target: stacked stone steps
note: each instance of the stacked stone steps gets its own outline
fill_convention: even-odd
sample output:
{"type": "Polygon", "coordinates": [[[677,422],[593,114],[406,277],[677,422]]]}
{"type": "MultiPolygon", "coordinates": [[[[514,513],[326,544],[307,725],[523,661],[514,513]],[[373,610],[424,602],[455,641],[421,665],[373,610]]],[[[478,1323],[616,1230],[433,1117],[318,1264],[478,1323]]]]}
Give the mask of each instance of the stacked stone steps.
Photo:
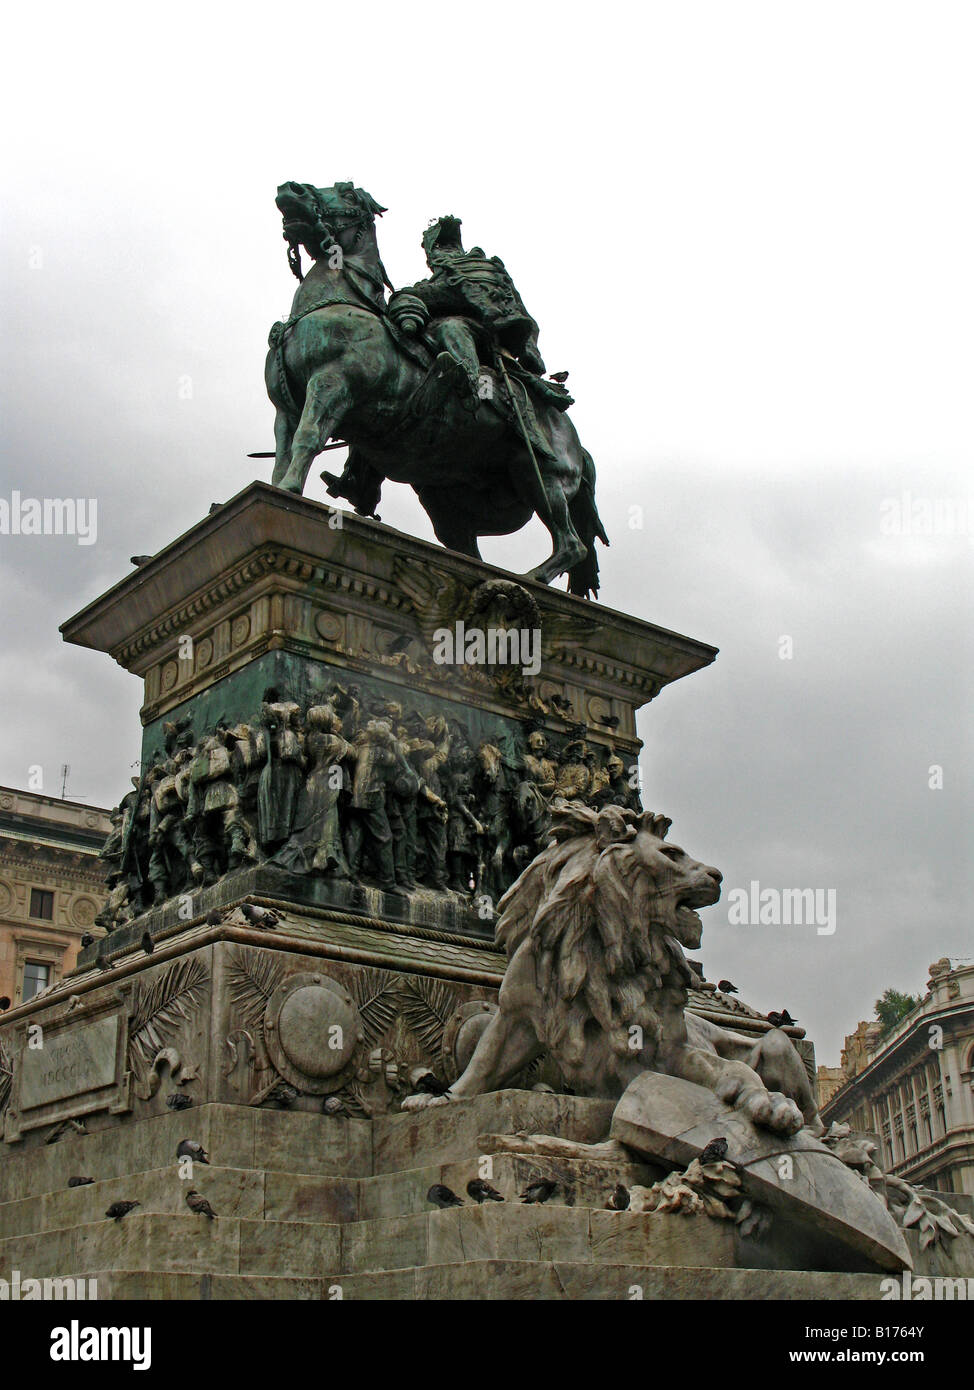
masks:
{"type": "Polygon", "coordinates": [[[604,1211],[604,1196],[615,1182],[652,1182],[650,1168],[582,1159],[528,1157],[499,1151],[494,1135],[528,1130],[593,1142],[604,1137],[611,1106],[563,1097],[509,1092],[413,1114],[393,1114],[374,1121],[213,1105],[141,1120],[9,1155],[0,1168],[0,1274],[19,1269],[24,1277],[97,1278],[100,1298],[630,1298],[635,1288],[648,1297],[776,1297],[787,1287],[791,1297],[877,1297],[876,1276],[777,1274],[737,1266],[754,1263],[732,1224],[706,1218],[604,1211]],[[174,1149],[182,1136],[199,1140],[215,1161],[196,1166],[191,1184],[178,1176],[174,1149]],[[490,1180],[508,1200],[478,1207],[465,1198],[466,1181],[482,1172],[483,1158],[490,1157],[490,1180]],[[555,1177],[560,1189],[545,1206],[523,1205],[516,1198],[530,1178],[555,1177]],[[427,1204],[426,1193],[432,1182],[443,1182],[465,1197],[464,1207],[437,1211],[427,1204]],[[219,1217],[212,1223],[185,1207],[185,1193],[192,1184],[210,1200],[219,1217]],[[103,1217],[109,1203],[124,1198],[142,1203],[119,1224],[103,1217]],[[77,1173],[97,1178],[92,1185],[68,1190],[67,1179],[77,1173]]]}

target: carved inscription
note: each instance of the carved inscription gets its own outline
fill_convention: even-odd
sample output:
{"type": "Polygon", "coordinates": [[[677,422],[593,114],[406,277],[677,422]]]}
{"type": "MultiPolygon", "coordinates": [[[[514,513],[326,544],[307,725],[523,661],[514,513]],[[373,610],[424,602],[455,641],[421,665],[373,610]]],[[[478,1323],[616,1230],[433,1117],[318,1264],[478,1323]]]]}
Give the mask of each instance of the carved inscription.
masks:
{"type": "Polygon", "coordinates": [[[115,1084],[116,1077],[116,1056],[118,1025],[116,1017],[107,1017],[46,1037],[43,1048],[33,1049],[25,1044],[20,1057],[20,1084],[19,1101],[22,1111],[115,1084]]]}

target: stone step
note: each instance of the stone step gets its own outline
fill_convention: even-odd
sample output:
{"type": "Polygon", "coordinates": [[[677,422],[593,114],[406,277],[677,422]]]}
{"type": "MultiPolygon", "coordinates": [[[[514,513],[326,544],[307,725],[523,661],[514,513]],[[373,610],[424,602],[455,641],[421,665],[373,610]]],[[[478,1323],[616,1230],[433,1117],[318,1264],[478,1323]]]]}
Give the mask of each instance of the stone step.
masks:
{"type": "Polygon", "coordinates": [[[650,1185],[658,1176],[651,1168],[635,1163],[622,1164],[582,1159],[560,1159],[497,1153],[488,1141],[479,1152],[473,1152],[462,1160],[378,1175],[359,1181],[359,1219],[366,1220],[430,1211],[426,1195],[432,1183],[442,1183],[455,1192],[467,1206],[474,1204],[466,1192],[467,1183],[487,1172],[489,1181],[508,1202],[518,1204],[519,1195],[531,1181],[543,1178],[556,1181],[558,1187],[547,1205],[603,1208],[615,1184],[621,1181],[625,1186],[650,1185]]]}
{"type": "Polygon", "coordinates": [[[475,1260],[496,1260],[723,1268],[789,1266],[787,1243],[771,1245],[762,1252],[741,1243],[735,1224],[697,1215],[688,1217],[666,1213],[619,1213],[578,1207],[496,1204],[345,1223],[271,1218],[243,1214],[253,1206],[253,1190],[244,1189],[238,1211],[223,1206],[214,1222],[182,1210],[134,1211],[118,1223],[101,1218],[0,1240],[0,1275],[9,1280],[17,1269],[25,1277],[39,1278],[91,1267],[168,1272],[238,1273],[318,1277],[325,1268],[354,1275],[475,1260]]]}
{"type": "Polygon", "coordinates": [[[460,1161],[478,1152],[478,1136],[495,1133],[514,1134],[521,1132],[548,1134],[586,1143],[596,1143],[608,1137],[614,1102],[518,1090],[506,1090],[413,1112],[400,1112],[376,1118],[373,1122],[373,1173],[377,1175],[402,1170],[460,1161]]]}
{"type": "Polygon", "coordinates": [[[352,1223],[343,1228],[343,1269],[351,1274],[483,1260],[660,1265],[731,1268],[740,1261],[735,1224],[697,1215],[685,1217],[670,1214],[615,1212],[555,1206],[526,1206],[503,1203],[352,1223]]]}
{"type": "MultiPolygon", "coordinates": [[[[480,1174],[483,1155],[474,1155],[464,1162],[384,1174],[373,1178],[331,1178],[314,1174],[196,1164],[192,1182],[179,1177],[175,1158],[165,1167],[108,1178],[83,1187],[63,1189],[0,1204],[0,1239],[100,1221],[111,1201],[139,1200],[142,1214],[162,1213],[185,1214],[185,1191],[196,1186],[221,1217],[238,1216],[271,1220],[335,1223],[384,1219],[431,1212],[426,1194],[433,1183],[443,1183],[455,1191],[468,1207],[474,1205],[466,1193],[466,1182],[480,1174]]],[[[505,1154],[488,1155],[491,1184],[513,1204],[529,1182],[541,1177],[560,1183],[548,1206],[602,1207],[615,1182],[649,1184],[654,1176],[650,1170],[634,1164],[621,1165],[581,1160],[545,1159],[505,1154]]]]}
{"type": "Polygon", "coordinates": [[[96,1279],[98,1300],[259,1300],[432,1301],[565,1300],[584,1301],[759,1300],[875,1300],[880,1294],[880,1275],[791,1272],[714,1268],[670,1268],[627,1264],[562,1262],[546,1264],[530,1261],[472,1259],[462,1262],[355,1275],[329,1272],[307,1278],[283,1274],[246,1274],[146,1272],[92,1265],[77,1278],[96,1279]]]}
{"type": "Polygon", "coordinates": [[[65,1190],[70,1176],[81,1175],[104,1179],[139,1173],[173,1164],[179,1139],[190,1137],[203,1144],[214,1163],[230,1167],[351,1178],[368,1176],[371,1172],[371,1121],[212,1103],[177,1113],[130,1121],[84,1135],[69,1135],[54,1143],[28,1147],[7,1145],[0,1163],[0,1203],[65,1190]]]}
{"type": "Polygon", "coordinates": [[[320,1277],[324,1271],[341,1269],[341,1227],[336,1224],[316,1224],[219,1216],[214,1222],[191,1214],[141,1213],[136,1209],[120,1222],[105,1220],[0,1240],[0,1274],[9,1280],[17,1269],[23,1278],[65,1275],[79,1269],[108,1269],[165,1273],[277,1274],[298,1277],[320,1277]]]}

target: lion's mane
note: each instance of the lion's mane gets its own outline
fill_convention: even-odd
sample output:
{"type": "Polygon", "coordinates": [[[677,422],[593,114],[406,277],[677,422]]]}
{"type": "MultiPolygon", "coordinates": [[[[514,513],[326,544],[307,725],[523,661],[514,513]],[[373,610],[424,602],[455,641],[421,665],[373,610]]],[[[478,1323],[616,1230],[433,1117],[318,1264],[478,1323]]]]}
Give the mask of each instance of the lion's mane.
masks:
{"type": "Polygon", "coordinates": [[[642,1028],[642,1047],[655,1052],[662,1034],[660,1015],[665,993],[674,1003],[684,999],[690,975],[681,950],[660,915],[653,876],[632,849],[638,830],[647,828],[662,841],[671,823],[666,818],[611,805],[598,813],[575,801],[553,810],[552,844],[531,862],[500,901],[497,937],[510,958],[525,944],[535,957],[538,985],[536,1029],[540,1040],[557,1062],[570,1068],[580,1065],[596,1031],[603,1032],[613,1055],[631,1057],[633,1024],[642,1028]]]}

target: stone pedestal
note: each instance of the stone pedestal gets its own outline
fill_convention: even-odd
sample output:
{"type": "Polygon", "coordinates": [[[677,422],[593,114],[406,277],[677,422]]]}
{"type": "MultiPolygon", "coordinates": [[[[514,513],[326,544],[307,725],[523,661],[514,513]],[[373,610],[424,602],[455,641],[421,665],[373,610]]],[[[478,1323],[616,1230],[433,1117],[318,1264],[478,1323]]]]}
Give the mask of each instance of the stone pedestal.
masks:
{"type": "Polygon", "coordinates": [[[638,752],[634,713],[666,686],[714,661],[714,648],[354,516],[255,482],[62,626],[64,640],[105,652],[144,681],[144,754],[147,762],[162,750],[162,722],[190,714],[197,735],[210,730],[221,717],[232,723],[253,716],[264,688],[275,685],[303,704],[338,676],[408,703],[413,699],[470,725],[472,737],[506,732],[529,718],[557,741],[580,723],[599,752],[614,746],[628,761],[638,752]],[[489,627],[516,588],[518,624],[541,629],[541,660],[538,675],[521,679],[513,667],[435,663],[432,633],[447,626],[489,627]],[[489,585],[508,588],[493,596],[489,585]]]}
{"type": "MultiPolygon", "coordinates": [[[[611,1182],[649,1183],[662,1173],[636,1164],[610,1174],[596,1162],[529,1159],[490,1149],[486,1135],[531,1130],[594,1143],[607,1135],[612,1106],[530,1089],[561,1084],[545,1063],[533,1064],[510,1091],[410,1116],[398,1111],[420,1068],[451,1081],[462,1070],[494,1009],[506,961],[493,944],[494,918],[467,895],[424,888],[391,895],[372,882],[290,872],[266,861],[247,865],[149,907],[83,953],[74,974],[4,1017],[0,1030],[0,1263],[30,1276],[97,1277],[100,1297],[629,1297],[638,1284],[646,1296],[873,1297],[874,1281],[858,1273],[769,1275],[766,1268],[790,1268],[785,1249],[749,1250],[725,1222],[603,1210],[611,1182]],[[424,1195],[433,1181],[464,1191],[486,1154],[506,1201],[483,1209],[431,1210],[424,1195]],[[185,1136],[210,1150],[211,1166],[196,1165],[193,1182],[219,1213],[212,1224],[188,1211],[174,1151],[185,1136]],[[561,1194],[545,1207],[521,1207],[516,1193],[540,1172],[558,1178],[561,1194]],[[104,1219],[106,1207],[118,1199],[141,1203],[120,1224],[104,1219]],[[91,1176],[93,1184],[67,1189],[71,1176],[91,1176]]],[[[443,717],[472,748],[488,740],[516,763],[529,731],[543,731],[552,754],[583,738],[596,771],[614,754],[629,768],[638,757],[635,712],[671,683],[713,661],[713,648],[267,486],[254,483],[64,625],[65,640],[102,650],[144,681],[143,768],[162,757],[168,723],[191,727],[196,740],[254,718],[269,688],[306,709],[340,683],[362,699],[443,717]],[[449,665],[434,660],[438,630],[512,625],[512,616],[541,643],[534,672],[507,664],[449,665]]],[[[691,994],[690,1009],[755,1034],[769,1025],[755,1011],[700,990],[691,994]]]]}

